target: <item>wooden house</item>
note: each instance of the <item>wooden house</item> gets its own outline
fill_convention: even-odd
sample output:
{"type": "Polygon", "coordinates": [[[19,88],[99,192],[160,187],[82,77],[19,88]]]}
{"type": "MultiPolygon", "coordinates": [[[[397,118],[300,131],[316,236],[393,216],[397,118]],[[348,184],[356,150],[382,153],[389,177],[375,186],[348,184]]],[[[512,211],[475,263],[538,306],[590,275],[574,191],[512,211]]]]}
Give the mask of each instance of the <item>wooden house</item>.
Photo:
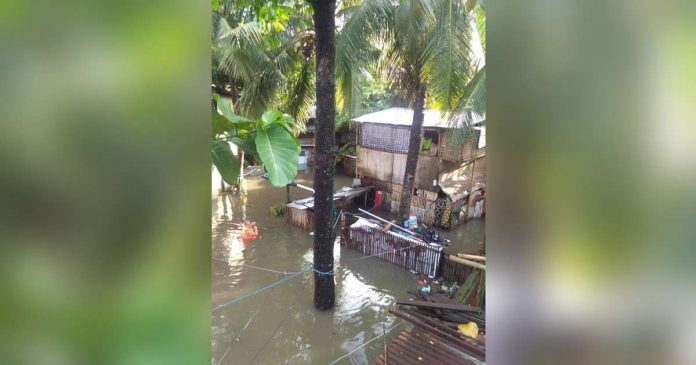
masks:
{"type": "Polygon", "coordinates": [[[427,224],[434,224],[447,229],[463,220],[458,214],[472,189],[485,183],[485,122],[483,117],[476,115],[472,116],[473,126],[467,135],[456,140],[455,132],[438,110],[425,110],[421,135],[422,141],[415,179],[413,192],[403,192],[402,186],[413,114],[412,109],[400,108],[393,108],[364,115],[353,119],[357,123],[356,174],[363,180],[363,184],[373,185],[377,191],[381,191],[384,198],[382,209],[397,212],[401,194],[411,195],[411,214],[427,224]]]}

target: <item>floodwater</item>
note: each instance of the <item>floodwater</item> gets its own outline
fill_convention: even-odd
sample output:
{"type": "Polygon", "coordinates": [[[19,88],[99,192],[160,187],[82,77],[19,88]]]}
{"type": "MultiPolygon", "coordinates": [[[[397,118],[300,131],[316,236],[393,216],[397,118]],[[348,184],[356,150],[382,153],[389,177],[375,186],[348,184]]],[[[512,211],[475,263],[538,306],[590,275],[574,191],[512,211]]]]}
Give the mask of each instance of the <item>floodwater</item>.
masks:
{"type": "MultiPolygon", "coordinates": [[[[268,289],[235,302],[212,314],[212,364],[328,364],[403,321],[387,313],[397,299],[409,298],[407,290],[416,288],[416,278],[406,270],[375,258],[351,261],[364,256],[358,252],[343,248],[336,241],[334,251],[336,271],[336,301],[334,310],[318,311],[313,308],[313,273],[301,274],[268,289]]],[[[212,230],[212,307],[232,301],[289,276],[281,273],[299,271],[311,268],[313,237],[306,231],[287,224],[284,217],[273,217],[268,208],[287,199],[285,188],[273,188],[269,182],[258,177],[249,177],[248,182],[248,199],[245,206],[242,199],[225,193],[213,199],[212,230]],[[246,219],[256,222],[259,229],[259,239],[245,243],[241,239],[241,223],[246,219]]],[[[475,252],[483,239],[483,223],[475,220],[444,235],[454,241],[450,247],[475,252]]],[[[380,339],[368,344],[335,364],[371,364],[383,349],[384,341],[380,339]]],[[[352,179],[338,174],[335,183],[336,189],[351,185],[352,179]]],[[[291,199],[310,197],[311,192],[291,187],[291,199]]],[[[298,175],[297,182],[311,187],[311,176],[307,173],[298,175]]],[[[399,328],[388,334],[387,339],[399,332],[399,328]]]]}
{"type": "Polygon", "coordinates": [[[446,250],[451,253],[476,253],[484,248],[485,236],[485,218],[480,219],[473,219],[468,221],[463,224],[457,226],[449,232],[443,232],[444,237],[452,241],[446,250]]]}

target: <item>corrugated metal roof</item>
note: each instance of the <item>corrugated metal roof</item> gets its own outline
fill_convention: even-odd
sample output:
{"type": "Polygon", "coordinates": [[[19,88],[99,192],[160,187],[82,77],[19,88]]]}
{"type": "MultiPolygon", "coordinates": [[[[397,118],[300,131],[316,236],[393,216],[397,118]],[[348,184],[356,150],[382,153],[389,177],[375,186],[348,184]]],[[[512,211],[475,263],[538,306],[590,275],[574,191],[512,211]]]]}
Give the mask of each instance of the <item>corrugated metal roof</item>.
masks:
{"type": "MultiPolygon", "coordinates": [[[[355,122],[363,123],[393,124],[391,125],[411,125],[413,117],[413,110],[408,108],[392,108],[380,111],[363,115],[354,119],[355,122]]],[[[424,119],[423,126],[428,127],[447,127],[447,120],[443,118],[438,110],[429,109],[424,111],[424,119]]]]}
{"type": "Polygon", "coordinates": [[[388,346],[386,352],[381,353],[373,365],[383,365],[387,364],[398,365],[434,364],[469,365],[480,365],[485,362],[476,358],[471,354],[447,341],[421,328],[416,327],[403,330],[399,335],[394,338],[388,346]]]}
{"type": "MultiPolygon", "coordinates": [[[[412,124],[413,116],[413,110],[409,108],[392,108],[363,115],[352,120],[359,123],[372,123],[409,126],[412,124]]],[[[448,119],[442,115],[440,111],[433,109],[428,109],[424,111],[424,119],[423,126],[426,127],[449,128],[449,124],[448,119]]],[[[471,112],[470,118],[477,124],[483,121],[485,117],[471,112]]]]}

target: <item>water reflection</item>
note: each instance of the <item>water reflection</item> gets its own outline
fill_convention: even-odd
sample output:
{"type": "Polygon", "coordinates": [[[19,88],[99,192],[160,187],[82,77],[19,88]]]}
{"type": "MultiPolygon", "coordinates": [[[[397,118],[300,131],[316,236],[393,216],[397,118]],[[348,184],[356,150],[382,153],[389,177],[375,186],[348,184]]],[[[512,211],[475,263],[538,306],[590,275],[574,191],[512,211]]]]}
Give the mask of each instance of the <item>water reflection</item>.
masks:
{"type": "MultiPolygon", "coordinates": [[[[366,341],[382,333],[384,324],[387,330],[398,322],[387,311],[397,300],[408,297],[407,290],[415,288],[415,278],[405,270],[375,258],[351,261],[364,255],[348,249],[342,250],[336,240],[334,252],[336,271],[336,304],[334,310],[322,312],[313,309],[313,274],[307,273],[229,306],[212,315],[212,364],[326,364],[361,345],[366,341]]],[[[259,178],[248,178],[248,205],[232,194],[222,194],[213,200],[212,237],[212,305],[216,306],[254,291],[286,277],[276,272],[258,269],[263,268],[283,272],[293,272],[311,267],[313,256],[313,238],[309,233],[286,223],[285,219],[272,216],[268,209],[273,205],[286,200],[285,188],[274,188],[266,181],[259,178]],[[241,224],[246,219],[255,221],[259,229],[259,239],[244,244],[241,238],[241,224]]],[[[369,364],[382,350],[382,341],[374,341],[339,363],[369,364]]],[[[338,175],[335,187],[350,186],[352,179],[338,175]]],[[[291,199],[307,198],[309,192],[293,188],[291,199]]],[[[308,175],[298,177],[296,181],[305,185],[312,185],[308,175]]],[[[472,225],[471,231],[449,232],[454,235],[461,234],[472,236],[475,229],[472,225]]]]}

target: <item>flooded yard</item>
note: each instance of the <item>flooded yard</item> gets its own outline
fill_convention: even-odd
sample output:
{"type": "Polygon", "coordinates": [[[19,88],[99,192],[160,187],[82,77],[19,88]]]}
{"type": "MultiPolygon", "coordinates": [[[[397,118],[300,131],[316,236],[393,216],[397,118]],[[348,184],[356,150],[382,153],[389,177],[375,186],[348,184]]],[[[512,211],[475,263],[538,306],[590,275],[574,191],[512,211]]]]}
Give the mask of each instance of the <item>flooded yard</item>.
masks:
{"type": "MultiPolygon", "coordinates": [[[[336,273],[336,302],[335,309],[323,312],[313,309],[313,273],[304,273],[278,285],[227,306],[212,315],[212,364],[328,364],[374,337],[382,334],[383,326],[388,329],[401,322],[387,312],[397,300],[409,297],[407,290],[416,288],[415,277],[406,270],[373,257],[356,261],[351,260],[363,256],[358,252],[341,248],[336,240],[334,252],[335,265],[340,265],[336,273]]],[[[245,206],[243,200],[230,194],[222,194],[212,200],[212,303],[214,307],[250,293],[289,276],[283,273],[296,272],[311,268],[313,238],[308,231],[288,225],[283,217],[275,217],[270,214],[269,207],[286,200],[286,189],[272,187],[270,183],[258,177],[249,177],[248,181],[248,199],[245,206]],[[257,222],[260,238],[244,243],[241,238],[241,224],[246,219],[257,222]]],[[[473,252],[482,246],[484,225],[483,221],[475,220],[444,235],[453,241],[452,248],[473,252]]],[[[370,364],[383,349],[383,341],[371,342],[337,364],[370,364]]],[[[292,187],[291,199],[310,197],[310,192],[292,187]]],[[[338,174],[334,187],[350,186],[352,179],[338,174]]],[[[300,174],[295,181],[311,187],[311,174],[300,174]]]]}

